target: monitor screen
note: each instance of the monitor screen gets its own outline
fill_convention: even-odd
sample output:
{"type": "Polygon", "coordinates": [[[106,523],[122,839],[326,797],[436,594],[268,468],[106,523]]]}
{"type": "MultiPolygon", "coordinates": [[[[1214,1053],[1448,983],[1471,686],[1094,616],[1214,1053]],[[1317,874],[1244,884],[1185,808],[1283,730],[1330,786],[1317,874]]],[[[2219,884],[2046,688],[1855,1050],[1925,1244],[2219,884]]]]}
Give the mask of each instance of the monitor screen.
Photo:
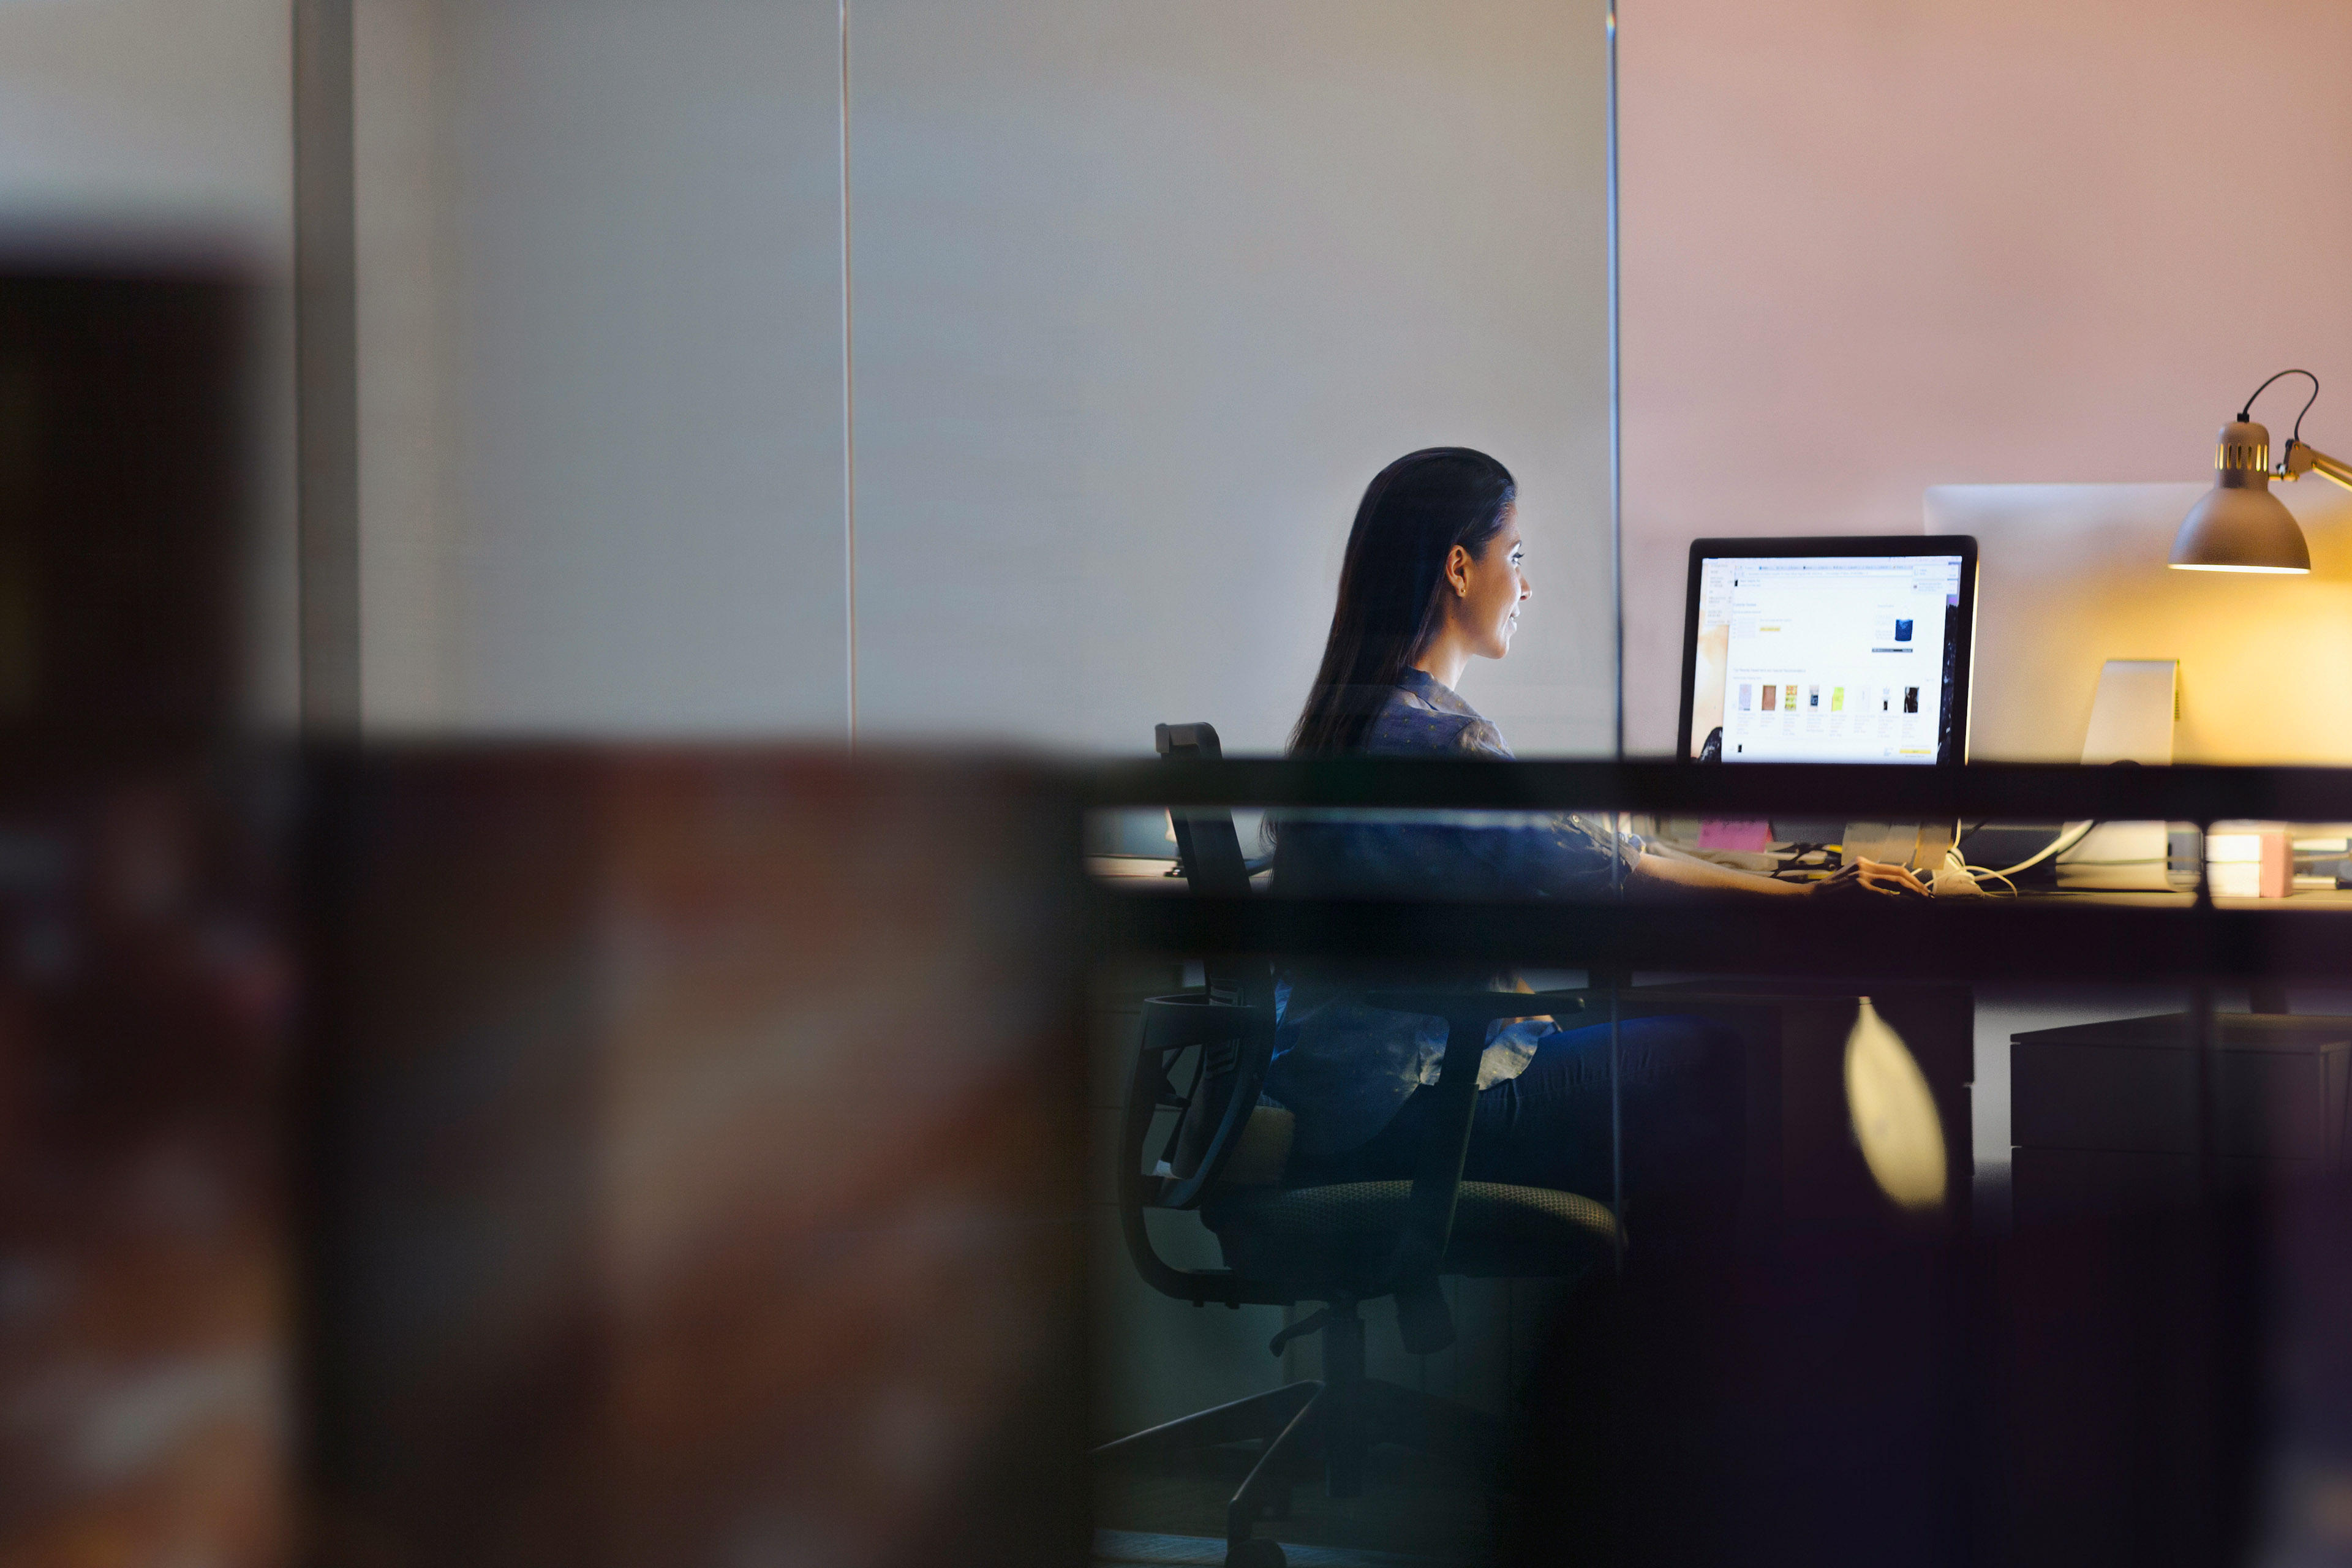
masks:
{"type": "Polygon", "coordinates": [[[1691,615],[1686,633],[1684,754],[1702,761],[1934,764],[1964,760],[1967,661],[1975,575],[1973,541],[1915,536],[1900,542],[1901,554],[1881,550],[1888,540],[1709,541],[1694,547],[1691,615]]]}

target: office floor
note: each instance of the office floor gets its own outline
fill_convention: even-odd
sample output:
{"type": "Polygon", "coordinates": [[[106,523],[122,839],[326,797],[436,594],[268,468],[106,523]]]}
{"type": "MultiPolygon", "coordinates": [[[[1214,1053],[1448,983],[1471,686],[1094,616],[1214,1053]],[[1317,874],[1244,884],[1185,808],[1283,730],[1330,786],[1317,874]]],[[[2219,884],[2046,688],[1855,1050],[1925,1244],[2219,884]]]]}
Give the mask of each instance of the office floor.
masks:
{"type": "MultiPolygon", "coordinates": [[[[1326,1497],[1318,1481],[1295,1489],[1290,1518],[1262,1522],[1257,1533],[1283,1543],[1294,1568],[1402,1568],[1403,1564],[1473,1564],[1492,1560],[1491,1519],[1484,1488],[1458,1472],[1398,1448],[1381,1447],[1370,1455],[1363,1495],[1344,1500],[1326,1497]]],[[[1097,1562],[1109,1563],[1223,1563],[1225,1505],[1254,1458],[1239,1447],[1205,1452],[1184,1462],[1106,1470],[1098,1479],[1097,1562]]]]}

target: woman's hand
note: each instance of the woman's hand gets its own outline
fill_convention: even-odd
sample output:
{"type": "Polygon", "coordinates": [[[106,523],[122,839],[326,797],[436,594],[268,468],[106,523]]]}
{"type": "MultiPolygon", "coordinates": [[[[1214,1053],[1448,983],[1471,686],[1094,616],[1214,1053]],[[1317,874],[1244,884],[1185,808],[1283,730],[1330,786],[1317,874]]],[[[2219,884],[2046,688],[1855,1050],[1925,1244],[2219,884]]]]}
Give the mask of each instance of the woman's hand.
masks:
{"type": "Polygon", "coordinates": [[[1832,899],[1928,896],[1930,889],[1903,866],[1858,858],[1824,880],[1810,882],[1780,879],[1722,867],[1692,858],[1646,850],[1633,867],[1626,889],[1628,897],[1644,899],[1696,894],[1735,893],[1786,897],[1825,896],[1832,899]]]}
{"type": "Polygon", "coordinates": [[[1828,878],[1810,884],[1806,889],[1811,896],[1836,899],[1860,898],[1873,895],[1885,897],[1931,896],[1931,889],[1905,867],[1895,864],[1857,858],[1828,878]]]}

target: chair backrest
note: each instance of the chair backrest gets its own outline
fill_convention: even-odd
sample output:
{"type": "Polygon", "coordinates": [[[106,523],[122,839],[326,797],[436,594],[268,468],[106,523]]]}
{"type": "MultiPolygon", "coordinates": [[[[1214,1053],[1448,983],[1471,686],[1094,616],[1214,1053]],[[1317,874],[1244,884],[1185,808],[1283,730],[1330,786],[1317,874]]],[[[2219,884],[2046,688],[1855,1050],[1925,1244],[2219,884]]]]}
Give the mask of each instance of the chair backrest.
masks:
{"type": "MultiPolygon", "coordinates": [[[[1185,807],[1170,810],[1179,850],[1180,872],[1195,893],[1231,897],[1245,896],[1249,890],[1249,874],[1229,807],[1185,807]]],[[[1156,725],[1155,742],[1159,754],[1172,761],[1218,761],[1223,757],[1218,735],[1211,723],[1156,725]]]]}
{"type": "MultiPolygon", "coordinates": [[[[1250,875],[1229,806],[1176,806],[1169,812],[1179,851],[1178,871],[1195,895],[1238,898],[1250,893],[1250,875]]],[[[1208,954],[1202,962],[1209,993],[1215,1000],[1247,1005],[1271,1005],[1271,973],[1265,963],[1238,963],[1223,954],[1208,954]]],[[[1160,754],[1171,761],[1220,761],[1221,745],[1213,725],[1202,722],[1155,726],[1155,743],[1160,754]]]]}
{"type": "MultiPolygon", "coordinates": [[[[1160,1200],[1164,1206],[1190,1207],[1218,1180],[1244,1138],[1270,1062],[1274,1036],[1272,966],[1262,955],[1204,954],[1205,1006],[1196,1009],[1168,997],[1147,1006],[1143,1053],[1133,1091],[1164,1106],[1182,1101],[1181,1115],[1163,1154],[1168,1169],[1160,1200]],[[1190,1083],[1182,1090],[1164,1076],[1152,1080],[1152,1057],[1180,1039],[1201,1049],[1190,1083]]],[[[1178,844],[1181,873],[1193,894],[1215,897],[1248,897],[1249,877],[1229,807],[1179,806],[1170,812],[1178,844]]],[[[1171,760],[1221,760],[1221,749],[1213,726],[1202,723],[1156,726],[1156,749],[1171,760]]],[[[1177,1058],[1171,1047],[1160,1071],[1177,1058]]]]}

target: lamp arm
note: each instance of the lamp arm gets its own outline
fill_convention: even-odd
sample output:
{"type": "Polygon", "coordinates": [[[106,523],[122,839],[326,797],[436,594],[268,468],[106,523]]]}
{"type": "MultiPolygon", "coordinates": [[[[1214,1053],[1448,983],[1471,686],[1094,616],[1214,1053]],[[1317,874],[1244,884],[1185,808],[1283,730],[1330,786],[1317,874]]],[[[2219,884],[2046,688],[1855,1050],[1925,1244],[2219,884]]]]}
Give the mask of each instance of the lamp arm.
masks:
{"type": "Polygon", "coordinates": [[[2307,472],[2316,472],[2347,489],[2352,489],[2352,464],[2319,452],[2301,441],[2291,438],[2284,457],[2280,477],[2288,479],[2298,479],[2307,472]]]}

